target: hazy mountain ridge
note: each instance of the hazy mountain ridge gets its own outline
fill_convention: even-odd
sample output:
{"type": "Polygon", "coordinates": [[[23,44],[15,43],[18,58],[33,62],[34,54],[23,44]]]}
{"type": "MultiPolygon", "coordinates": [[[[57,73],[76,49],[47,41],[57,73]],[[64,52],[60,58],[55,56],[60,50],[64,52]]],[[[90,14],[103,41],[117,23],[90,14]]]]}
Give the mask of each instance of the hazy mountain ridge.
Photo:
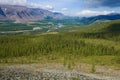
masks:
{"type": "Polygon", "coordinates": [[[89,24],[98,20],[119,20],[120,18],[120,13],[114,13],[106,15],[101,15],[89,17],[85,17],[81,18],[80,22],[84,23],[85,24],[89,24]]]}
{"type": "Polygon", "coordinates": [[[64,15],[60,13],[56,13],[46,10],[38,8],[29,8],[24,6],[12,5],[0,5],[0,20],[14,20],[20,22],[29,21],[33,20],[31,21],[36,20],[43,20],[49,17],[53,19],[61,19],[65,16],[64,15]]]}

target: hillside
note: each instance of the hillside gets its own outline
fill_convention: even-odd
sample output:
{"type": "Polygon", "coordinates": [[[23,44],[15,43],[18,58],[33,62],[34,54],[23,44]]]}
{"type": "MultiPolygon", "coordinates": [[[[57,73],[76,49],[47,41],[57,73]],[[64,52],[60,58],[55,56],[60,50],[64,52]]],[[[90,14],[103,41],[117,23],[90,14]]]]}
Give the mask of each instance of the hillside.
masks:
{"type": "MultiPolygon", "coordinates": [[[[116,57],[119,55],[120,47],[119,45],[115,45],[113,44],[118,44],[120,41],[119,42],[120,36],[120,30],[119,25],[120,27],[119,21],[113,21],[111,22],[107,22],[105,23],[92,28],[93,27],[84,30],[87,30],[85,31],[80,32],[82,31],[67,32],[55,34],[49,34],[49,33],[41,35],[42,34],[31,35],[13,36],[0,37],[0,45],[2,45],[0,48],[0,52],[1,62],[4,62],[4,59],[6,59],[20,57],[40,57],[37,55],[48,57],[48,59],[50,59],[54,60],[63,58],[67,59],[71,58],[75,59],[75,58],[79,59],[79,57],[96,56],[103,56],[107,55],[116,56],[116,57]],[[92,42],[92,40],[96,40],[97,41],[96,43],[92,42]],[[104,42],[101,44],[98,43],[100,42],[98,41],[104,42]],[[113,45],[109,43],[112,41],[113,45]],[[104,45],[104,43],[105,41],[107,45],[104,45]],[[10,46],[14,46],[14,48],[12,47],[10,46]],[[99,45],[94,45],[97,44],[99,45]]],[[[43,58],[42,56],[41,58],[43,58]]],[[[26,62],[25,60],[24,62],[26,62]]]]}
{"type": "Polygon", "coordinates": [[[85,17],[81,18],[80,22],[81,22],[85,24],[90,24],[98,20],[120,20],[120,14],[118,13],[110,13],[112,14],[102,15],[95,16],[89,17],[85,17]]]}
{"type": "Polygon", "coordinates": [[[4,67],[0,67],[1,71],[0,73],[4,79],[8,79],[9,77],[15,79],[16,79],[16,76],[19,76],[26,80],[28,74],[32,76],[29,77],[32,78],[40,79],[41,75],[43,79],[56,79],[56,76],[56,75],[60,75],[60,77],[57,77],[57,79],[61,79],[60,71],[64,71],[66,72],[62,72],[62,74],[64,73],[66,75],[62,75],[63,76],[70,75],[71,80],[85,79],[92,80],[101,79],[107,80],[111,79],[115,80],[119,80],[120,76],[119,77],[120,69],[120,21],[118,20],[119,21],[114,21],[104,22],[98,25],[99,21],[94,23],[90,25],[88,25],[92,27],[87,27],[83,29],[82,30],[78,29],[74,31],[58,33],[54,32],[50,32],[42,34],[36,33],[38,34],[27,34],[25,35],[17,34],[13,36],[1,36],[0,39],[0,64],[4,67]],[[11,73],[16,75],[11,77],[11,73]],[[70,71],[74,71],[72,72],[70,74],[70,71]],[[45,74],[43,76],[43,73],[47,73],[45,74]],[[84,73],[88,73],[89,74],[84,74],[84,73]],[[39,78],[37,77],[39,74],[39,78]],[[3,70],[4,74],[2,72],[3,70]],[[51,76],[49,75],[52,74],[51,76]],[[90,74],[95,74],[93,75],[90,74]],[[21,75],[26,75],[24,76],[21,75]]]}
{"type": "Polygon", "coordinates": [[[88,26],[88,27],[84,29],[84,28],[80,30],[76,31],[78,32],[78,35],[84,35],[84,37],[99,38],[108,39],[112,38],[110,39],[117,38],[119,41],[120,31],[120,20],[113,20],[111,21],[97,21],[89,25],[88,26]]]}

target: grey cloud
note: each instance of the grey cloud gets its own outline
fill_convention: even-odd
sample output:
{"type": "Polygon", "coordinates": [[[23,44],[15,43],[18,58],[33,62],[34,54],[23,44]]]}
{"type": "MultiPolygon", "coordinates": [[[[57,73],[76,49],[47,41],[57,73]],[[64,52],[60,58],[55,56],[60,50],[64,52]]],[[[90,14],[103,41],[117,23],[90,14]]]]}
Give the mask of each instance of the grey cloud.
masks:
{"type": "Polygon", "coordinates": [[[110,8],[115,7],[120,7],[120,0],[85,0],[85,4],[89,6],[90,7],[112,7],[110,8]]]}

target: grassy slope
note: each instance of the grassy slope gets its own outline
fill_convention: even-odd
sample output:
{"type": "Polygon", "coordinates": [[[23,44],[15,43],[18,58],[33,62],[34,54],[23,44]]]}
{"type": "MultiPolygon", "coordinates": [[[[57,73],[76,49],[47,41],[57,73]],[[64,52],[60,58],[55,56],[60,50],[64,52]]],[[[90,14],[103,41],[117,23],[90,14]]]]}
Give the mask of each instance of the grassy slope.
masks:
{"type": "Polygon", "coordinates": [[[4,37],[0,37],[0,62],[3,63],[47,63],[52,62],[57,63],[61,63],[64,65],[68,65],[68,67],[73,66],[78,63],[85,63],[103,65],[109,65],[120,66],[120,25],[120,21],[111,21],[113,22],[108,22],[101,24],[96,24],[90,25],[94,27],[92,28],[86,29],[82,31],[69,32],[65,33],[55,34],[36,35],[20,36],[14,36],[4,37]]]}

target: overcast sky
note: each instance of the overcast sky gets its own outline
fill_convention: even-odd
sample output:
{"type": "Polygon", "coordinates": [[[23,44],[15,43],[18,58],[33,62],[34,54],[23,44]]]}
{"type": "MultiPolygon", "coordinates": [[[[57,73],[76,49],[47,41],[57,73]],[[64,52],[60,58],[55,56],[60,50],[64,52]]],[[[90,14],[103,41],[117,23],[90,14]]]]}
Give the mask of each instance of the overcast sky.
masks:
{"type": "Polygon", "coordinates": [[[58,12],[64,13],[65,15],[76,16],[90,16],[97,15],[106,14],[113,13],[115,12],[120,13],[120,0],[0,0],[0,4],[4,4],[17,5],[22,5],[30,7],[34,7],[41,8],[53,11],[58,12]]]}

